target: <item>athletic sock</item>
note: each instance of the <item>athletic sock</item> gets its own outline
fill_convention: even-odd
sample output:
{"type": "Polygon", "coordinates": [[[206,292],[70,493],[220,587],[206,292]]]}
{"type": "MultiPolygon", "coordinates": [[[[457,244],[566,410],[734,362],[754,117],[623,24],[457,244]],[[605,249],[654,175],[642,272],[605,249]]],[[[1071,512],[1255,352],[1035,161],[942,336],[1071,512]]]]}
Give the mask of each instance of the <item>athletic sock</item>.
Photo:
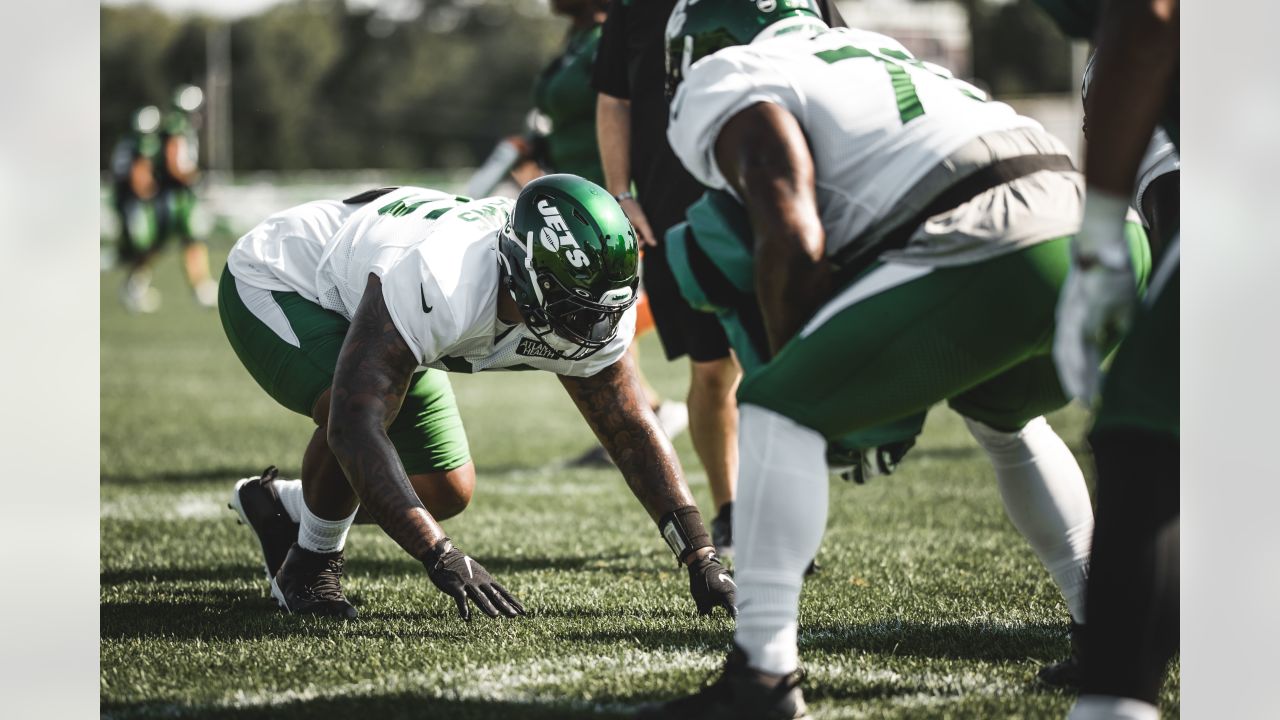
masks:
{"type": "Polygon", "coordinates": [[[303,549],[319,553],[332,553],[343,549],[347,535],[356,515],[355,510],[346,518],[338,520],[327,520],[314,515],[304,503],[302,508],[298,544],[303,549]]]}
{"type": "Polygon", "coordinates": [[[294,522],[301,522],[302,513],[304,506],[302,483],[300,479],[297,480],[276,480],[271,485],[276,491],[290,519],[294,522]]]}
{"type": "Polygon", "coordinates": [[[825,439],[819,434],[783,416],[757,406],[743,405],[740,409],[740,474],[732,521],[736,555],[735,574],[739,612],[734,641],[746,652],[749,665],[759,671],[780,675],[794,671],[798,665],[797,634],[798,603],[805,570],[819,548],[826,523],[828,507],[828,480],[825,462],[825,439]]]}
{"type": "Polygon", "coordinates": [[[1068,716],[1068,720],[1158,720],[1158,710],[1154,705],[1138,699],[1098,695],[1081,695],[1068,716]]]}
{"type": "Polygon", "coordinates": [[[1082,625],[1085,621],[1085,604],[1088,563],[1094,527],[1093,513],[1083,475],[1072,453],[1042,417],[1037,417],[1017,432],[1003,432],[971,419],[964,419],[972,434],[986,452],[994,468],[1006,513],[1049,572],[1063,595],[1073,620],[1082,625]]]}

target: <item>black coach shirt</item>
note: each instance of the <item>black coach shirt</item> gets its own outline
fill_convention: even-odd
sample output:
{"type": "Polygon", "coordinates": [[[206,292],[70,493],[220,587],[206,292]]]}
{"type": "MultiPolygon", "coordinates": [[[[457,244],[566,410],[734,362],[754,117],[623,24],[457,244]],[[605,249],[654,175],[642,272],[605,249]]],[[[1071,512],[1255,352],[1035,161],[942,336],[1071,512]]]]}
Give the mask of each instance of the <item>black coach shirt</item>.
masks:
{"type": "MultiPolygon", "coordinates": [[[[638,198],[658,241],[662,242],[666,230],[684,219],[685,209],[700,197],[704,189],[684,168],[671,150],[667,141],[668,102],[665,96],[665,29],[676,0],[611,0],[599,45],[592,83],[596,91],[630,101],[631,138],[629,152],[632,178],[636,186],[638,198]]],[[[826,22],[833,27],[846,25],[834,6],[827,0],[818,0],[826,22]]]]}

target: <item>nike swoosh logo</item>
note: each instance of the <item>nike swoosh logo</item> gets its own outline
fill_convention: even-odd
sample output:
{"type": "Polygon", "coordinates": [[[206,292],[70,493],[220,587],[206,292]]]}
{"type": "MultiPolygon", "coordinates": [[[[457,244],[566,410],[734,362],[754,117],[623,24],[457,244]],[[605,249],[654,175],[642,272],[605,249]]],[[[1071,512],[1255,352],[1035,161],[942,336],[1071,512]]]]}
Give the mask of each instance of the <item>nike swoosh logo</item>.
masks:
{"type": "Polygon", "coordinates": [[[474,576],[471,565],[471,561],[469,557],[464,556],[464,561],[468,574],[469,578],[473,578],[474,576]]]}
{"type": "Polygon", "coordinates": [[[433,310],[433,306],[428,305],[425,294],[425,290],[421,284],[420,287],[422,309],[424,313],[431,313],[433,310]]]}
{"type": "Polygon", "coordinates": [[[727,574],[721,573],[718,577],[721,582],[727,582],[731,584],[736,588],[736,582],[729,576],[727,574]]]}

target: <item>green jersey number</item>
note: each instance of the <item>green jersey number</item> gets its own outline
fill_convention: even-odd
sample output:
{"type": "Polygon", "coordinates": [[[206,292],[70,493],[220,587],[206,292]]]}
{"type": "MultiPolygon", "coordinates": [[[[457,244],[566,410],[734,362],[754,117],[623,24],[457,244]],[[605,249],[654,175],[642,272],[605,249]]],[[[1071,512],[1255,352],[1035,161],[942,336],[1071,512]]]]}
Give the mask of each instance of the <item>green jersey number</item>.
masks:
{"type": "Polygon", "coordinates": [[[921,61],[904,52],[888,48],[870,50],[853,46],[847,46],[819,52],[815,56],[830,64],[852,58],[869,58],[879,61],[889,74],[895,94],[901,122],[905,124],[926,114],[907,66],[919,68],[956,84],[959,92],[977,101],[985,102],[985,95],[975,87],[954,77],[951,73],[939,66],[921,61]]]}
{"type": "Polygon", "coordinates": [[[427,220],[434,220],[450,210],[464,203],[469,202],[469,198],[459,196],[442,198],[418,199],[413,197],[398,199],[378,209],[377,214],[382,215],[390,215],[398,218],[411,214],[421,206],[426,205],[431,208],[423,217],[427,220]]]}

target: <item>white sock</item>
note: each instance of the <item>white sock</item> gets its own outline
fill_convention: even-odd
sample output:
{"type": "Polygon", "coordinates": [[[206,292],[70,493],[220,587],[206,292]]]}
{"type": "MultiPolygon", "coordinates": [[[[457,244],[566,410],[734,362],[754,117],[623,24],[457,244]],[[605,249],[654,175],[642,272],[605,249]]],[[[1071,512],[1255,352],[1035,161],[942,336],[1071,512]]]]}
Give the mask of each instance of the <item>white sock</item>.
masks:
{"type": "Polygon", "coordinates": [[[1144,701],[1131,698],[1097,695],[1081,695],[1068,716],[1068,720],[1158,720],[1159,715],[1156,707],[1144,701]]]}
{"type": "Polygon", "coordinates": [[[288,515],[293,522],[300,522],[304,505],[302,483],[300,479],[297,480],[277,480],[272,483],[288,515]]]}
{"type": "Polygon", "coordinates": [[[1043,418],[1038,416],[1021,430],[1013,433],[999,431],[974,420],[964,419],[972,434],[987,453],[993,466],[1006,511],[1014,525],[1029,543],[1062,592],[1072,618],[1078,623],[1084,623],[1087,570],[1094,525],[1092,508],[1082,472],[1068,448],[1043,418]]]}
{"type": "Polygon", "coordinates": [[[819,548],[826,523],[828,508],[828,480],[825,461],[825,438],[783,416],[755,405],[742,405],[739,417],[740,470],[733,519],[733,532],[735,543],[735,575],[739,612],[734,639],[747,654],[749,665],[760,671],[779,675],[793,672],[798,666],[797,632],[798,603],[805,570],[819,548]]]}
{"type": "Polygon", "coordinates": [[[356,516],[355,510],[347,518],[339,520],[326,520],[314,515],[304,503],[302,508],[298,544],[302,548],[313,552],[324,553],[336,552],[343,549],[350,528],[356,516]]]}

